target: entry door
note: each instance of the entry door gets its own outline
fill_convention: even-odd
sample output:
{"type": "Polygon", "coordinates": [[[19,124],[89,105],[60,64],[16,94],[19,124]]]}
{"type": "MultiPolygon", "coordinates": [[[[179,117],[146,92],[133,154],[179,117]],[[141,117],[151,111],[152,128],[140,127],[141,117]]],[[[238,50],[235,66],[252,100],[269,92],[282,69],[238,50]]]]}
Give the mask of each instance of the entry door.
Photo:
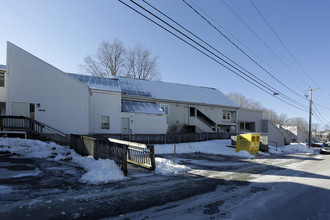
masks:
{"type": "Polygon", "coordinates": [[[127,118],[121,118],[122,130],[122,134],[129,134],[130,132],[129,120],[131,119],[127,118]]]}
{"type": "Polygon", "coordinates": [[[28,113],[29,115],[28,107],[28,103],[18,102],[13,102],[12,105],[12,115],[17,116],[23,116],[27,117],[29,116],[28,113]]]}

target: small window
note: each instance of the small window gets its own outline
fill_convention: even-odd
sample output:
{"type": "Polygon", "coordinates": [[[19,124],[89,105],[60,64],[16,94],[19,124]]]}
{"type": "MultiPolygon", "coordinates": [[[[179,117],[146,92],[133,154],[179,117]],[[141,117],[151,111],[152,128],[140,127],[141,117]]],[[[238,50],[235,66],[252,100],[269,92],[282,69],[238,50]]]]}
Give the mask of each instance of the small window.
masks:
{"type": "Polygon", "coordinates": [[[239,125],[239,129],[241,130],[245,130],[245,123],[244,122],[240,122],[239,125]]]}
{"type": "Polygon", "coordinates": [[[0,73],[0,87],[4,87],[5,83],[5,74],[4,73],[0,73]]]}
{"type": "Polygon", "coordinates": [[[223,120],[230,121],[231,119],[231,112],[227,111],[223,111],[223,120]]]}
{"type": "Polygon", "coordinates": [[[190,107],[190,115],[191,117],[195,117],[195,112],[196,112],[194,107],[190,107]]]}
{"type": "Polygon", "coordinates": [[[109,123],[110,125],[109,121],[110,123],[109,116],[101,116],[101,129],[105,129],[109,130],[109,123]]]}
{"type": "Polygon", "coordinates": [[[169,114],[169,105],[165,104],[161,104],[160,107],[161,108],[164,113],[165,111],[165,114],[169,114]]]}

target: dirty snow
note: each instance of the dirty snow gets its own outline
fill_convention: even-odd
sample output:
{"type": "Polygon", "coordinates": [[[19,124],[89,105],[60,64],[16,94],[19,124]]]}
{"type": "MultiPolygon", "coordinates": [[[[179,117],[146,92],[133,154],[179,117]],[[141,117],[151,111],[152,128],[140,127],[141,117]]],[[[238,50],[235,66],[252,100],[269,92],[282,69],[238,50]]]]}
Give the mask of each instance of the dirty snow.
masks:
{"type": "MultiPolygon", "coordinates": [[[[185,143],[176,144],[176,152],[177,154],[184,153],[194,153],[198,152],[203,153],[216,154],[230,156],[235,156],[243,158],[254,158],[255,156],[245,151],[236,152],[236,148],[226,147],[230,145],[231,145],[231,140],[225,139],[227,140],[213,140],[201,142],[197,142],[185,143]]],[[[155,153],[158,154],[173,154],[174,152],[174,144],[165,144],[163,145],[155,145],[155,153]]]]}
{"type": "Polygon", "coordinates": [[[274,154],[288,154],[301,153],[305,153],[316,154],[318,151],[311,147],[310,149],[309,146],[305,144],[299,143],[292,143],[292,144],[281,147],[277,147],[277,151],[276,152],[276,147],[270,146],[269,147],[269,153],[274,154]]]}
{"type": "MultiPolygon", "coordinates": [[[[86,173],[82,175],[80,181],[85,183],[94,184],[99,184],[123,180],[126,178],[120,168],[111,160],[107,159],[101,160],[102,159],[96,160],[92,157],[83,157],[78,154],[67,146],[61,146],[54,143],[46,143],[41,141],[35,140],[24,139],[14,138],[0,138],[0,151],[7,152],[18,155],[15,157],[32,158],[42,158],[59,161],[62,160],[72,161],[80,166],[86,170],[86,173]]],[[[36,175],[39,173],[35,170],[34,173],[28,175],[36,175]]],[[[19,175],[17,174],[8,173],[8,175],[19,175]]]]}
{"type": "MultiPolygon", "coordinates": [[[[13,157],[38,158],[44,158],[59,161],[61,160],[72,161],[85,169],[86,173],[81,176],[80,181],[84,183],[93,184],[99,184],[123,180],[126,178],[120,168],[115,163],[113,160],[105,159],[96,160],[92,157],[83,157],[78,154],[67,146],[61,146],[54,143],[47,143],[37,140],[6,138],[0,138],[0,151],[13,153],[18,155],[13,157]]],[[[251,159],[256,156],[244,151],[236,152],[235,148],[228,147],[226,146],[231,145],[231,140],[210,140],[210,141],[176,144],[176,154],[189,153],[197,153],[195,152],[232,156],[251,159]]],[[[157,157],[155,174],[162,175],[174,175],[191,170],[189,167],[178,164],[174,164],[173,161],[166,159],[157,157]]],[[[276,154],[310,153],[315,154],[316,151],[304,144],[292,144],[282,147],[278,147],[277,152],[275,147],[269,147],[269,154],[276,154]]],[[[174,144],[165,144],[163,145],[155,145],[155,154],[174,154],[174,144]]],[[[24,175],[38,175],[39,171],[36,170],[24,175]]],[[[8,176],[17,175],[21,175],[12,173],[5,172],[8,176]]],[[[269,155],[264,153],[259,153],[263,155],[269,155]]]]}
{"type": "Polygon", "coordinates": [[[191,170],[191,168],[183,165],[176,164],[175,165],[173,161],[168,159],[162,158],[157,157],[155,160],[156,160],[156,167],[155,172],[156,174],[165,175],[174,175],[191,170]]]}

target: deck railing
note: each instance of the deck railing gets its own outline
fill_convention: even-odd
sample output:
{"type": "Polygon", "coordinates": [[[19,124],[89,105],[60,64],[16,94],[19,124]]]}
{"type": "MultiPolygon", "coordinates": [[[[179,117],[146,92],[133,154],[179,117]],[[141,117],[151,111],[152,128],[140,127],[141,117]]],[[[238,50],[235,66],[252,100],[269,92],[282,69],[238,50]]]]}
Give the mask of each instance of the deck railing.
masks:
{"type": "Polygon", "coordinates": [[[111,159],[115,161],[118,166],[122,169],[124,174],[127,175],[127,163],[131,163],[141,167],[153,170],[155,169],[155,154],[153,145],[148,145],[126,141],[114,139],[108,139],[110,140],[102,139],[98,139],[85,136],[71,134],[71,141],[70,146],[78,153],[84,156],[90,155],[97,159],[111,159]]]}
{"type": "Polygon", "coordinates": [[[9,130],[12,131],[24,131],[34,133],[32,134],[42,135],[44,126],[43,124],[37,121],[27,117],[21,116],[4,116],[0,115],[0,130],[3,131],[9,130]]]}

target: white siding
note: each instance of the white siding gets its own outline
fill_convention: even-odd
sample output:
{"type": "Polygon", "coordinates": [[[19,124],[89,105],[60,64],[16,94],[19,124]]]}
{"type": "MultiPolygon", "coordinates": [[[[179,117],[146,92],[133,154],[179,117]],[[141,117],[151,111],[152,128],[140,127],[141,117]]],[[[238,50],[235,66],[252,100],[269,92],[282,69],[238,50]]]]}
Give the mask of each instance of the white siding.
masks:
{"type": "Polygon", "coordinates": [[[121,94],[119,93],[96,90],[92,90],[91,105],[92,106],[91,111],[92,129],[91,133],[121,133],[121,94]],[[110,129],[107,130],[101,129],[101,116],[110,116],[110,129]]]}
{"type": "Polygon", "coordinates": [[[133,134],[166,134],[166,117],[165,115],[145,114],[134,113],[133,116],[133,123],[131,123],[132,131],[133,134]]]}
{"type": "Polygon", "coordinates": [[[277,146],[273,143],[276,143],[278,147],[281,147],[285,145],[284,141],[285,139],[285,137],[281,130],[278,127],[268,120],[265,121],[268,121],[268,137],[269,145],[274,146],[274,145],[277,146]]]}
{"type": "Polygon", "coordinates": [[[35,119],[40,121],[65,133],[89,134],[89,101],[90,97],[88,87],[79,81],[72,78],[54,67],[34,56],[12,44],[8,42],[7,47],[7,83],[6,87],[7,95],[7,100],[6,109],[8,115],[12,114],[11,103],[17,102],[36,103],[35,119]],[[37,109],[37,103],[41,105],[37,109]]]}
{"type": "MultiPolygon", "coordinates": [[[[243,122],[254,122],[255,124],[255,132],[264,132],[262,126],[262,112],[261,110],[245,109],[239,109],[238,114],[238,123],[243,122]]],[[[239,126],[239,124],[237,125],[239,126]]],[[[239,127],[237,128],[239,129],[239,127]]]]}

